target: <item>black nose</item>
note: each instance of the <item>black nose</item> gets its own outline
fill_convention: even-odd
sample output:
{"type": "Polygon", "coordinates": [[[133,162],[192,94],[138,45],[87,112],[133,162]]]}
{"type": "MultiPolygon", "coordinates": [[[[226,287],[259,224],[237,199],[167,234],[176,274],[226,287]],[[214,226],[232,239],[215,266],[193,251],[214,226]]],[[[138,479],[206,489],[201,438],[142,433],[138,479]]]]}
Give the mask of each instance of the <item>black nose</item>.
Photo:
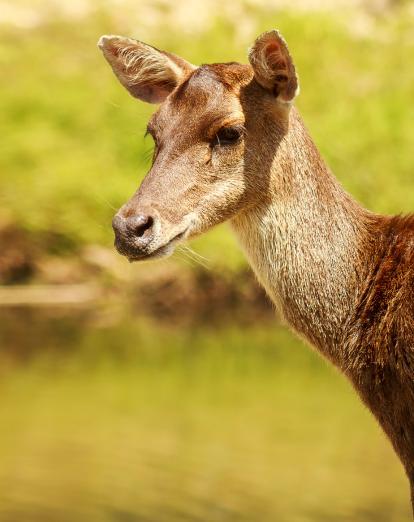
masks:
{"type": "Polygon", "coordinates": [[[113,218],[112,225],[115,235],[115,242],[118,249],[124,253],[128,253],[131,251],[138,251],[144,249],[150,242],[153,238],[153,231],[154,219],[151,215],[145,214],[138,214],[126,217],[118,214],[113,218]]]}
{"type": "Polygon", "coordinates": [[[145,235],[149,236],[148,232],[152,232],[151,231],[154,221],[151,216],[142,214],[137,214],[139,215],[132,216],[125,219],[125,225],[127,230],[129,234],[134,235],[137,237],[142,237],[145,235]]]}

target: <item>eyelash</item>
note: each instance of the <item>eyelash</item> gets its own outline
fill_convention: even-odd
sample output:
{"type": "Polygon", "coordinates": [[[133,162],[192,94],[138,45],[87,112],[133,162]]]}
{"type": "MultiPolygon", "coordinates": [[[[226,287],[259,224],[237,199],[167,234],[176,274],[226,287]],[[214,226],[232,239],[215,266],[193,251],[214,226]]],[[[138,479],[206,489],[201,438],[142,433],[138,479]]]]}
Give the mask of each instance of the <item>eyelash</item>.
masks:
{"type": "Polygon", "coordinates": [[[211,143],[212,147],[219,146],[230,146],[235,144],[239,142],[243,134],[243,129],[240,127],[233,126],[235,127],[224,127],[219,130],[214,137],[211,143]]]}
{"type": "MultiPolygon", "coordinates": [[[[211,142],[211,147],[213,148],[217,146],[230,146],[238,143],[241,139],[244,133],[244,128],[240,126],[235,126],[231,127],[224,127],[219,130],[214,137],[211,142]]],[[[158,147],[156,138],[155,138],[154,134],[147,129],[145,133],[144,137],[151,136],[154,142],[154,154],[158,147]]]]}

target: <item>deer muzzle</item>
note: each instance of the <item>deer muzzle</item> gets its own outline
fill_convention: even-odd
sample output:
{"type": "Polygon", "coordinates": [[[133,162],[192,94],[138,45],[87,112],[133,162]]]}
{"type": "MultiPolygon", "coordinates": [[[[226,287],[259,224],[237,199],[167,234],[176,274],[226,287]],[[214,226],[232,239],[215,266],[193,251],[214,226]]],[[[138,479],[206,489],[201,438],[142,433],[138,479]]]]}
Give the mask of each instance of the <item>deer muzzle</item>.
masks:
{"type": "Polygon", "coordinates": [[[177,243],[186,237],[189,230],[188,224],[184,223],[179,227],[172,227],[167,223],[163,223],[159,215],[155,212],[147,212],[143,211],[132,215],[123,214],[122,209],[113,218],[112,225],[115,236],[114,244],[119,253],[125,256],[131,261],[135,261],[166,256],[172,253],[177,243]]]}

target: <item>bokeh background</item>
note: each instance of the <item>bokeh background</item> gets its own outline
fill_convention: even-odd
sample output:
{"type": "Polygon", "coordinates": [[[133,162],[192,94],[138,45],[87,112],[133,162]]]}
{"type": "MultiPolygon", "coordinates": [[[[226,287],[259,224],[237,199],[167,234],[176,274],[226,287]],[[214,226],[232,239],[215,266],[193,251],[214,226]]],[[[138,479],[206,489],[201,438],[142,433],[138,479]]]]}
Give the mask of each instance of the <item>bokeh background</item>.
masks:
{"type": "Polygon", "coordinates": [[[246,50],[259,32],[276,27],[286,36],[297,66],[302,88],[297,103],[320,150],[344,186],[367,207],[385,214],[414,211],[414,2],[393,0],[285,0],[198,1],[94,0],[0,0],[0,522],[115,522],[316,521],[397,522],[410,520],[408,488],[402,469],[381,431],[342,376],[282,326],[250,272],[227,226],[221,226],[159,263],[130,265],[112,250],[111,218],[115,210],[132,194],[148,168],[152,145],[143,132],[153,108],[133,99],[121,88],[95,45],[101,33],[127,34],[183,56],[194,63],[238,60],[246,63],[246,50]]]}

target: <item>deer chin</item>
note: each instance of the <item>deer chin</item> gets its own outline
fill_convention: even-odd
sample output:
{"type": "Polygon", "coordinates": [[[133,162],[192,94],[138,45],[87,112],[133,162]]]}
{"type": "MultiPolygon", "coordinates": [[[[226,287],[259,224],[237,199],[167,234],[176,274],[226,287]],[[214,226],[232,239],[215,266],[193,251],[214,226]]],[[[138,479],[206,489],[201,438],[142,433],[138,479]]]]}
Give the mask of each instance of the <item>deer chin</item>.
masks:
{"type": "Polygon", "coordinates": [[[189,225],[184,230],[180,232],[175,235],[165,243],[158,246],[152,250],[144,253],[134,252],[129,252],[125,255],[130,263],[141,261],[151,260],[164,258],[168,257],[173,254],[176,247],[180,242],[184,241],[189,234],[189,225]]]}

